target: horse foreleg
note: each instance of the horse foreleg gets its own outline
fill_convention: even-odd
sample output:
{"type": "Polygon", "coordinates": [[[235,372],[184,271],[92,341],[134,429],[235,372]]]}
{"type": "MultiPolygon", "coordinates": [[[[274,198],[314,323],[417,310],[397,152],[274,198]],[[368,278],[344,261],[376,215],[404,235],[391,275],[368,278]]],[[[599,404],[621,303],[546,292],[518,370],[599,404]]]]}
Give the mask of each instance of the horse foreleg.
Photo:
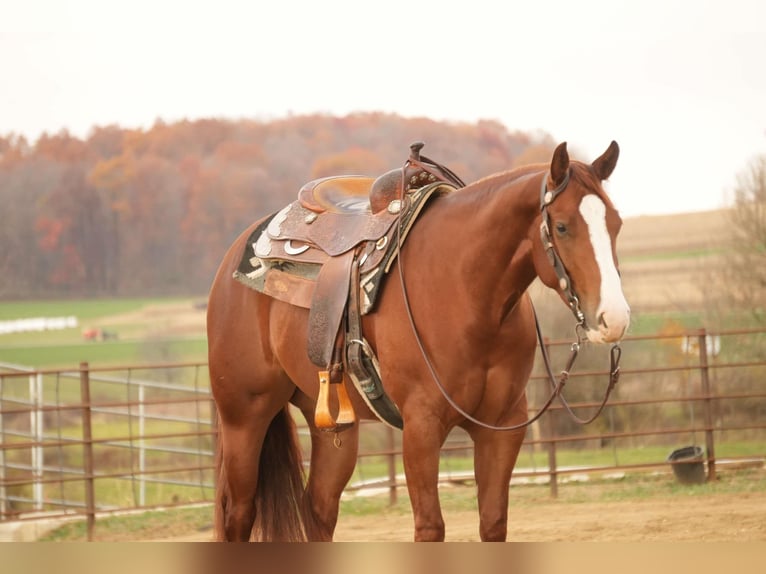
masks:
{"type": "Polygon", "coordinates": [[[311,430],[311,462],[302,511],[308,541],[331,541],[338,520],[340,498],[345,487],[353,474],[357,459],[359,430],[358,424],[338,434],[320,431],[313,425],[313,411],[303,411],[311,430]]]}
{"type": "Polygon", "coordinates": [[[470,432],[475,444],[474,455],[475,478],[477,483],[480,520],[480,536],[482,541],[505,541],[507,536],[508,503],[510,478],[524,437],[524,431],[502,432],[481,429],[470,432]]]}
{"type": "Polygon", "coordinates": [[[445,525],[440,505],[438,491],[438,477],[440,457],[440,449],[446,437],[446,432],[439,421],[434,421],[432,425],[422,418],[408,421],[404,424],[403,439],[403,459],[407,481],[407,486],[414,517],[414,541],[443,541],[445,537],[445,525]]]}

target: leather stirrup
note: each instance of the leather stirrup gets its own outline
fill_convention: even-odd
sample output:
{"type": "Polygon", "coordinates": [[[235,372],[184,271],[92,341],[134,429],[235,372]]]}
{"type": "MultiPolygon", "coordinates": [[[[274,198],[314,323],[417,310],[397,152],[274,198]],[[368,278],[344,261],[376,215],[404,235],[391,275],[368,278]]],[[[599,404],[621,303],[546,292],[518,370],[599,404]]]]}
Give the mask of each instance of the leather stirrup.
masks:
{"type": "Polygon", "coordinates": [[[356,418],[354,410],[344,382],[343,381],[331,385],[329,371],[319,371],[319,390],[314,419],[315,426],[321,431],[334,432],[341,431],[355,424],[356,418]],[[335,387],[339,405],[338,417],[334,419],[330,410],[330,390],[331,386],[335,387]]]}

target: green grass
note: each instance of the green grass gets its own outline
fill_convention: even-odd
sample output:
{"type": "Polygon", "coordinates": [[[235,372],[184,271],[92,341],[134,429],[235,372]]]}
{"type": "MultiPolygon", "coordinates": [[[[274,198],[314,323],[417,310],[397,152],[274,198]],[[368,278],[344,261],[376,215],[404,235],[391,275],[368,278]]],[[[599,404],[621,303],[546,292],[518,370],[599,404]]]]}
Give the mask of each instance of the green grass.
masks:
{"type": "MultiPolygon", "coordinates": [[[[133,515],[108,517],[97,521],[97,531],[99,539],[112,541],[148,539],[168,537],[205,530],[212,528],[212,509],[210,505],[203,505],[190,507],[174,508],[169,510],[151,511],[133,515]]],[[[60,527],[40,538],[40,541],[86,541],[87,533],[85,521],[76,521],[60,527]]]]}
{"type": "Polygon", "coordinates": [[[0,343],[0,362],[10,363],[40,368],[55,367],[77,367],[80,362],[87,362],[94,366],[124,365],[157,362],[190,362],[207,360],[207,342],[205,338],[173,339],[90,342],[63,343],[58,345],[4,346],[0,343]]]}
{"type": "MultiPolygon", "coordinates": [[[[657,470],[667,470],[671,467],[665,465],[666,459],[677,446],[657,445],[592,449],[565,449],[559,444],[556,453],[556,464],[559,469],[570,467],[608,467],[639,465],[660,465],[657,470]]],[[[716,459],[721,460],[727,458],[753,458],[762,459],[766,457],[766,445],[759,441],[725,441],[716,437],[715,447],[716,459]]],[[[388,477],[388,460],[381,456],[362,458],[356,468],[350,484],[388,477]]],[[[515,466],[517,470],[540,470],[548,468],[548,452],[538,448],[533,454],[529,446],[524,446],[515,466]]],[[[469,471],[473,469],[473,458],[471,454],[463,455],[446,455],[443,452],[439,469],[443,473],[469,471]]],[[[396,474],[403,474],[403,465],[400,457],[396,458],[396,474]]],[[[704,446],[704,437],[700,432],[696,442],[704,446]]]]}
{"type": "Polygon", "coordinates": [[[162,336],[163,318],[147,313],[131,322],[121,318],[118,323],[110,323],[110,319],[119,317],[125,313],[136,312],[151,306],[181,305],[192,309],[194,298],[145,298],[140,299],[113,299],[45,301],[0,302],[0,320],[40,317],[56,317],[75,316],[78,320],[78,327],[52,331],[0,334],[0,361],[39,368],[65,367],[70,368],[85,362],[100,366],[124,364],[167,362],[205,361],[208,354],[204,331],[162,336]],[[82,335],[82,330],[95,321],[102,329],[118,333],[119,340],[97,341],[84,341],[82,335]]]}
{"type": "Polygon", "coordinates": [[[133,311],[137,310],[151,303],[181,301],[186,299],[134,298],[136,299],[104,299],[70,300],[17,301],[9,302],[0,302],[0,320],[41,317],[55,317],[76,316],[80,322],[100,317],[133,311]]]}

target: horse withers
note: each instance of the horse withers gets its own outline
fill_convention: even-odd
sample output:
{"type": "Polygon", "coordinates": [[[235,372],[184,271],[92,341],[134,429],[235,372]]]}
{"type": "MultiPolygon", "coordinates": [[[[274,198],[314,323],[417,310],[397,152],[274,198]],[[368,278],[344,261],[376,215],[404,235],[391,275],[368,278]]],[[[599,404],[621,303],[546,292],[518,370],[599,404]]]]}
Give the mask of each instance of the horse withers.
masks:
{"type": "MultiPolygon", "coordinates": [[[[615,142],[591,164],[570,160],[565,142],[556,147],[549,164],[532,165],[498,173],[430,200],[413,226],[380,290],[374,310],[361,318],[364,337],[377,358],[383,389],[401,413],[403,458],[417,541],[441,541],[446,533],[438,495],[439,451],[452,428],[461,426],[473,439],[481,540],[506,540],[509,482],[523,440],[527,409],[525,387],[532,370],[536,349],[534,310],[526,289],[536,277],[561,295],[593,343],[619,342],[629,325],[630,312],[621,287],[614,246],[622,221],[602,186],[616,165],[620,149],[615,142]]],[[[321,432],[313,421],[319,389],[316,367],[306,353],[309,310],[259,293],[232,279],[258,221],[235,241],[222,261],[210,293],[207,321],[211,386],[219,414],[219,437],[217,461],[216,532],[219,540],[332,540],[338,516],[340,496],[352,475],[357,459],[359,424],[343,430],[340,449],[334,433],[321,432]],[[312,433],[309,478],[304,478],[300,448],[290,405],[301,411],[312,433]]],[[[361,418],[375,418],[371,408],[344,376],[355,414],[361,418]]]]}

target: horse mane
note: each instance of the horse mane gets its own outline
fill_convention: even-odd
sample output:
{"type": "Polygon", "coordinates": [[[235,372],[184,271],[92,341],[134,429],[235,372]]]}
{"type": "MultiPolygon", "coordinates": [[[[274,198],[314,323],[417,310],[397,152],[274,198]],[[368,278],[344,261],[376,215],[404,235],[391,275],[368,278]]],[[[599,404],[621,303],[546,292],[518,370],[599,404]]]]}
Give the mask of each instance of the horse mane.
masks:
{"type": "MultiPolygon", "coordinates": [[[[470,192],[474,186],[481,189],[482,193],[492,194],[521,179],[537,175],[546,172],[549,168],[548,163],[535,163],[523,165],[507,170],[491,174],[481,178],[462,189],[470,192]]],[[[571,160],[570,166],[573,179],[590,192],[597,195],[610,206],[614,207],[609,197],[603,189],[600,181],[590,165],[577,160],[571,160]]]]}

